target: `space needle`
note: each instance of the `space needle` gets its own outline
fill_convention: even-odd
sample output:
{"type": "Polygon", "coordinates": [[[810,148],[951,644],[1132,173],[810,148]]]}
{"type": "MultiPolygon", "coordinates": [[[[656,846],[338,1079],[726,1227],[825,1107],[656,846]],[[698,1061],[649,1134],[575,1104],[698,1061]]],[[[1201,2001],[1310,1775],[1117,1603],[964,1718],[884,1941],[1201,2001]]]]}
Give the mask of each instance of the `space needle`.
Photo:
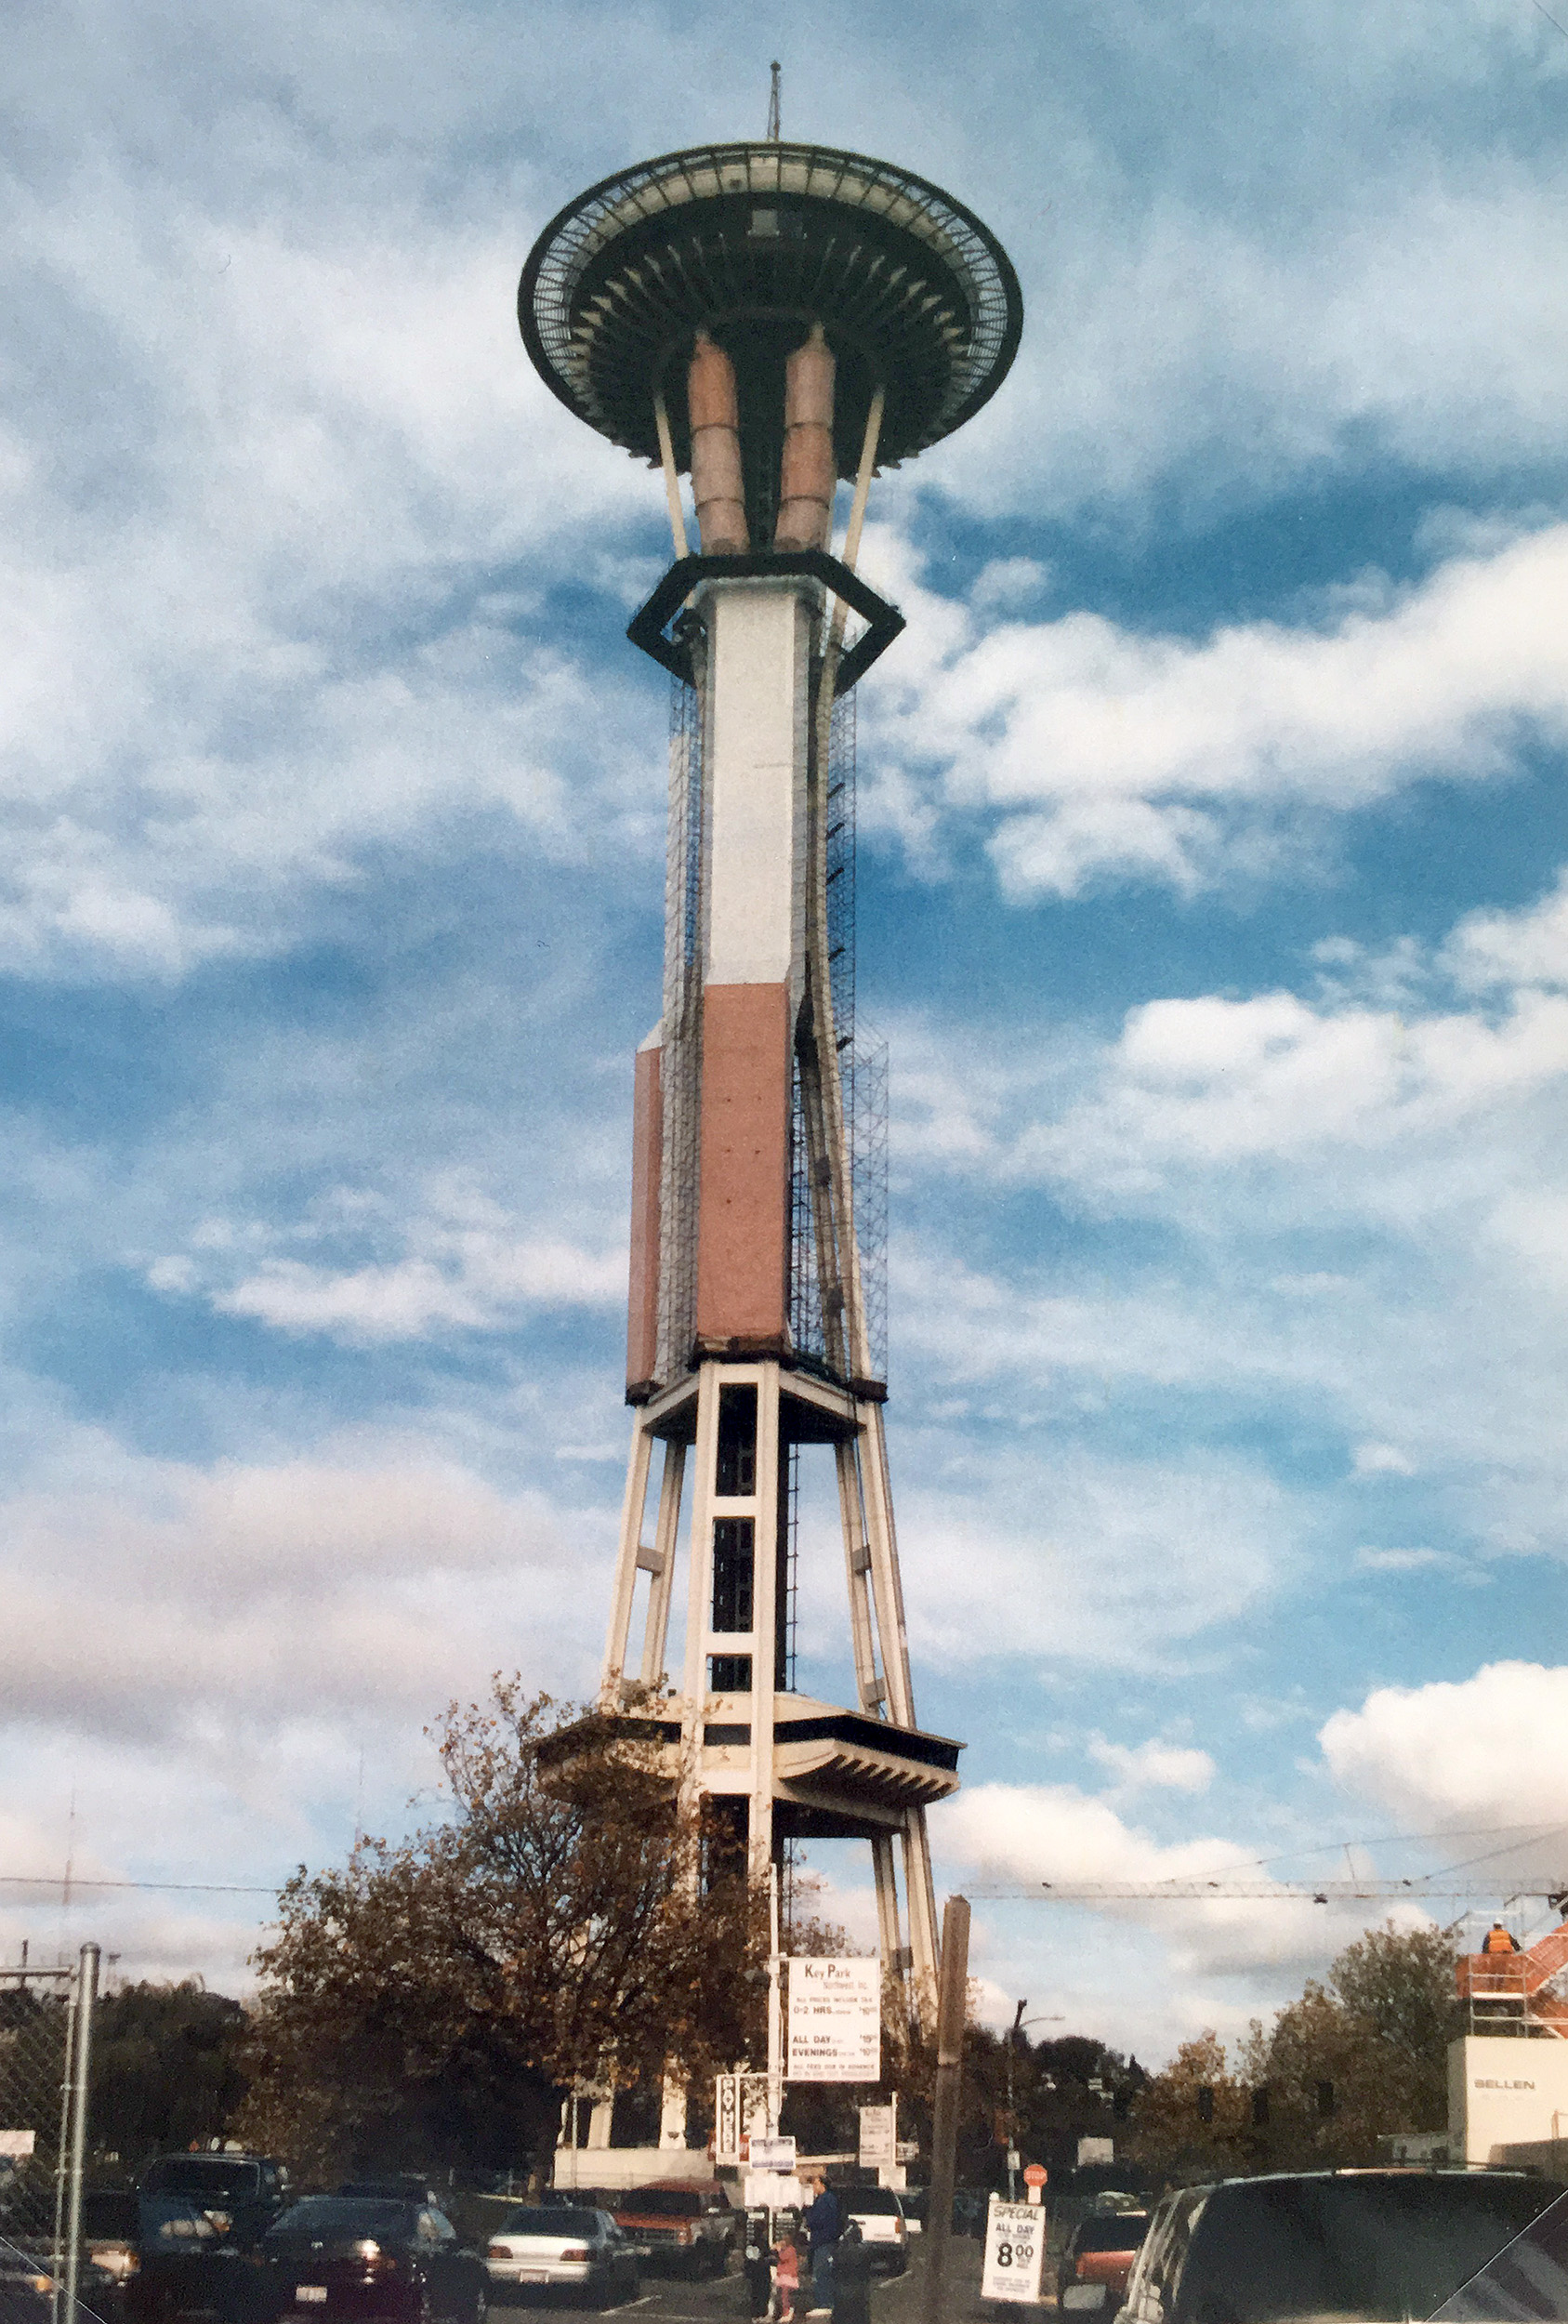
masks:
{"type": "Polygon", "coordinates": [[[604,1709],[655,1721],[672,1776],[728,1823],[758,1878],[797,1840],[870,1841],[883,1960],[928,2011],[939,1961],[926,1809],[956,1790],[959,1744],[919,1726],[913,1692],[885,1430],[885,1116],[877,1057],[854,1025],[853,852],[854,688],[904,623],[855,570],[871,480],[951,435],[995,393],[1019,346],[1022,299],[998,241],[962,203],[913,173],[859,154],[770,139],[679,151],[615,173],[570,202],[542,232],[522,271],[518,310],[527,352],[549,390],[601,436],[664,472],[676,554],[627,635],[672,675],[670,780],[661,1013],[635,1057],[627,1397],[634,1418],[602,1678],[604,1709]],[[831,1465],[842,1538],[849,1704],[816,1699],[796,1686],[797,1549],[804,1468],[831,1465]],[[678,1586],[685,1594],[679,1669],[668,1668],[678,1586]],[[842,543],[833,546],[839,483],[852,486],[842,543]]]}

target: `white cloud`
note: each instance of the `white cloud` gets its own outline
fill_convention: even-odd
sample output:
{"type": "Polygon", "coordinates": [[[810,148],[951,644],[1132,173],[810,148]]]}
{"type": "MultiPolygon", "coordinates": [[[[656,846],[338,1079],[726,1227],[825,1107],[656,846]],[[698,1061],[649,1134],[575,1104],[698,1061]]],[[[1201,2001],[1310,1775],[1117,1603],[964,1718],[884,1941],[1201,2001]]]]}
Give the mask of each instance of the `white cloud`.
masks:
{"type": "Polygon", "coordinates": [[[955,1671],[1003,1657],[1146,1670],[1181,1667],[1204,1632],[1264,1602],[1292,1569],[1298,1552],[1298,1512],[1259,1465],[1199,1453],[1173,1461],[1100,1459],[1060,1444],[1053,1450],[1046,1493],[1031,1449],[958,1458],[966,1484],[916,1485],[900,1495],[900,1538],[912,1649],[918,1664],[955,1671]],[[964,1575],[964,1620],[953,1621],[952,1577],[964,1575]],[[974,1481],[984,1470],[985,1514],[977,1514],[974,1481]]]}
{"type": "Polygon", "coordinates": [[[1216,1774],[1215,1762],[1206,1750],[1151,1739],[1136,1747],[1127,1747],[1097,1736],[1088,1740],[1088,1754],[1116,1778],[1118,1789],[1127,1792],[1149,1789],[1169,1789],[1186,1793],[1198,1793],[1207,1789],[1216,1774]]]}
{"type": "Polygon", "coordinates": [[[1159,879],[1187,892],[1233,870],[1258,866],[1293,841],[1279,814],[1360,807],[1416,780],[1495,778],[1510,771],[1526,738],[1568,739],[1568,682],[1557,641],[1568,597],[1568,527],[1557,524],[1483,555],[1452,560],[1411,589],[1338,607],[1311,627],[1260,622],[1223,628],[1198,641],[1125,631],[1100,615],[1076,613],[1045,623],[976,629],[949,612],[936,622],[929,594],[918,592],[922,656],[885,667],[876,682],[877,746],[948,812],[986,818],[1003,883],[1016,892],[1076,893],[1100,872],[1159,879]]]}
{"type": "Polygon", "coordinates": [[[494,1329],[524,1303],[550,1306],[613,1303],[625,1297],[625,1266],[617,1257],[596,1258],[563,1244],[511,1243],[487,1252],[474,1249],[475,1237],[454,1271],[422,1259],[336,1274],[293,1261],[274,1260],[212,1302],[218,1312],[255,1317],[280,1329],[296,1333],[323,1332],[361,1342],[419,1338],[444,1325],[494,1329]]]}
{"type": "Polygon", "coordinates": [[[382,1437],[271,1465],[222,1462],[212,1468],[131,1459],[109,1445],[84,1439],[74,1485],[13,1494],[3,1509],[10,1617],[0,1643],[0,1685],[13,1721],[70,1722],[95,1734],[196,1738],[205,1728],[237,1740],[319,1712],[415,1724],[502,1663],[542,1673],[545,1638],[558,1670],[573,1664],[585,1677],[599,1601],[588,1581],[601,1565],[599,1522],[557,1508],[536,1492],[506,1498],[471,1472],[413,1443],[382,1437]],[[586,1587],[561,1603],[562,1574],[582,1574],[586,1587]]]}
{"type": "Polygon", "coordinates": [[[1462,918],[1443,949],[1444,965],[1462,986],[1483,991],[1513,985],[1559,989],[1568,984],[1568,874],[1560,873],[1555,888],[1535,905],[1512,912],[1478,912],[1462,918]]]}
{"type": "Polygon", "coordinates": [[[990,1783],[967,1788],[933,1818],[933,1841],[942,1855],[971,1871],[983,1896],[1034,1898],[1048,1939],[1058,1914],[1073,1913],[1074,1942],[1084,1942],[1079,1913],[1090,1909],[1100,1921],[1144,1926],[1169,1948],[1167,1973],[1181,1977],[1222,1977],[1264,1965],[1321,1964],[1357,1931],[1356,1914],[1288,1896],[1217,1897],[1212,1901],[1131,1896],[1075,1907],[1071,1897],[1053,1898],[1048,1891],[1087,1884],[1140,1888],[1166,1882],[1235,1882],[1268,1890],[1254,1865],[1255,1853],[1225,1838],[1197,1837],[1169,1845],[1125,1820],[1109,1802],[1064,1786],[990,1783]]]}
{"type": "Polygon", "coordinates": [[[258,1239],[286,1240],[286,1232],[207,1221],[192,1238],[196,1253],[162,1256],[146,1270],[151,1287],[178,1297],[204,1291],[217,1313],[248,1316],[291,1335],[323,1334],[348,1344],[363,1345],[424,1339],[451,1328],[506,1328],[525,1309],[617,1306],[626,1297],[626,1260],[618,1249],[594,1253],[562,1238],[519,1235],[517,1220],[463,1173],[440,1173],[424,1188],[424,1208],[395,1223],[381,1195],[336,1188],[323,1195],[296,1234],[307,1240],[339,1239],[355,1225],[399,1232],[407,1254],[394,1261],[335,1266],[271,1253],[236,1281],[212,1280],[216,1270],[250,1257],[258,1239]]]}
{"type": "Polygon", "coordinates": [[[1398,1476],[1407,1477],[1415,1474],[1415,1464],[1397,1446],[1368,1441],[1356,1446],[1353,1453],[1352,1472],[1356,1477],[1398,1476]]]}
{"type": "MultiPolygon", "coordinates": [[[[1495,1823],[1500,1832],[1535,1822],[1560,1829],[1568,1825],[1568,1669],[1513,1660],[1485,1665],[1467,1680],[1377,1689],[1356,1710],[1339,1710],[1324,1724],[1319,1736],[1325,1763],[1336,1783],[1402,1816],[1431,1825],[1495,1823]]],[[[1556,1864],[1562,1851],[1556,1845],[1545,1851],[1556,1864]]]]}

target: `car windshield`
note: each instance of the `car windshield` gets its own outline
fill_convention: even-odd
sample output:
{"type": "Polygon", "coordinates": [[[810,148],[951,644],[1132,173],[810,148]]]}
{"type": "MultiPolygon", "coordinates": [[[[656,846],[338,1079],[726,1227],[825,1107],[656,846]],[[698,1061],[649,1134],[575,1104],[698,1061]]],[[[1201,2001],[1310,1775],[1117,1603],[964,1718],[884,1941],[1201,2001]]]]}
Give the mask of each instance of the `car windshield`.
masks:
{"type": "Polygon", "coordinates": [[[145,2189],[187,2194],[200,2201],[217,2203],[255,2198],[260,2190],[260,2169],[255,2161],[244,2162],[220,2157],[170,2157],[153,2162],[141,2180],[145,2189]]]}
{"type": "Polygon", "coordinates": [[[599,2224],[596,2212],[584,2210],[525,2207],[509,2213],[499,2232],[513,2236],[564,2237],[590,2238],[599,2231],[599,2224]]]}
{"type": "Polygon", "coordinates": [[[898,2196],[889,2188],[850,2189],[842,2199],[850,2216],[898,2214],[903,2211],[898,2196]]]}
{"type": "Polygon", "coordinates": [[[1413,2172],[1406,2176],[1310,2178],[1224,2184],[1213,2189],[1193,2223],[1191,2247],[1177,2292],[1180,2315],[1227,2324],[1280,2324],[1281,2319],[1330,2316],[1377,2319],[1429,2318],[1554,2200],[1554,2190],[1543,2181],[1413,2172]]]}
{"type": "Polygon", "coordinates": [[[275,2237],[304,2234],[315,2236],[332,2235],[377,2236],[409,2235],[413,2225],[413,2206],[390,2200],[319,2197],[306,2199],[290,2207],[274,2224],[269,2234],[275,2237]]]}
{"type": "Polygon", "coordinates": [[[689,2217],[698,2215],[703,2208],[702,2198],[693,2191],[670,2188],[654,2187],[632,2191],[616,2207],[626,2213],[652,2216],[689,2217]]]}
{"type": "Polygon", "coordinates": [[[1093,2217],[1083,2222],[1074,2234],[1074,2249],[1077,2253],[1136,2251],[1141,2242],[1148,2225],[1147,2213],[1125,2213],[1120,2215],[1093,2217]]]}

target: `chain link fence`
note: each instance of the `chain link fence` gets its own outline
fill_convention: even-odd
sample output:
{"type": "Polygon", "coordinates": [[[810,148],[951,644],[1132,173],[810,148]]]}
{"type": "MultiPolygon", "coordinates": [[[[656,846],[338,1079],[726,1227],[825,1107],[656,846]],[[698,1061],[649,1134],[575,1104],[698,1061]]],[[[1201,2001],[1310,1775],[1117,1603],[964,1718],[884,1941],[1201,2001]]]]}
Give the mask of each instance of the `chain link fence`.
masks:
{"type": "Polygon", "coordinates": [[[72,1969],[0,1968],[0,2308],[7,2317],[26,2314],[48,2324],[68,2324],[77,2303],[83,2170],[87,2150],[87,2094],[99,1948],[86,1946],[72,1969]]]}

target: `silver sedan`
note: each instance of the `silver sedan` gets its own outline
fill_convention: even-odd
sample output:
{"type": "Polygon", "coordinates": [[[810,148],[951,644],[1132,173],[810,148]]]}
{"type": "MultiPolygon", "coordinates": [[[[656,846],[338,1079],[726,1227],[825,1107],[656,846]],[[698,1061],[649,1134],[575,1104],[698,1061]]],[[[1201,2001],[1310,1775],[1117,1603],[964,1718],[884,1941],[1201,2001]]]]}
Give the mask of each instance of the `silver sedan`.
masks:
{"type": "Polygon", "coordinates": [[[592,2303],[635,2297],[639,2283],[637,2256],[609,2213],[592,2209],[558,2203],[521,2207],[508,2214],[488,2240],[485,2258],[494,2297],[499,2298],[535,2287],[576,2288],[592,2303]]]}

